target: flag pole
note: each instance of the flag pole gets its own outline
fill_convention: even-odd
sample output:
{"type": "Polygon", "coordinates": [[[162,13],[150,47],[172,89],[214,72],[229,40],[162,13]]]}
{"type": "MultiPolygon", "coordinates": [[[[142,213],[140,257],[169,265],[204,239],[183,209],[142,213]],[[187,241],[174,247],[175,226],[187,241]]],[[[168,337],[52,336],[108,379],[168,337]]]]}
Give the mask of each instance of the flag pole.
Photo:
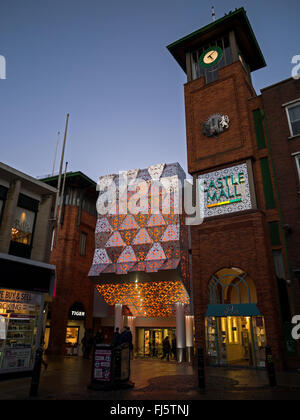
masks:
{"type": "Polygon", "coordinates": [[[58,180],[57,190],[55,206],[54,213],[54,220],[57,221],[58,202],[59,196],[60,196],[60,192],[62,173],[62,169],[64,157],[65,148],[67,131],[68,126],[69,114],[67,114],[65,129],[63,145],[61,157],[59,173],[58,180]]]}
{"type": "Polygon", "coordinates": [[[55,244],[55,248],[57,245],[58,237],[60,225],[62,212],[64,196],[65,186],[66,177],[68,162],[66,162],[65,167],[65,169],[63,183],[61,196],[59,214],[57,224],[56,233],[55,244]]]}

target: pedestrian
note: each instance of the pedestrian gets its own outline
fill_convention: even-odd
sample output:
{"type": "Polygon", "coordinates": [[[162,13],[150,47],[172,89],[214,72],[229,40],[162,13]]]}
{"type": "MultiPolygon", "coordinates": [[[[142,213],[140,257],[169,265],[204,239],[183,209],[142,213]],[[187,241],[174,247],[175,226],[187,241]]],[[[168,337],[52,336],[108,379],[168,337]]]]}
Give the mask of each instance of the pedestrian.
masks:
{"type": "Polygon", "coordinates": [[[171,350],[175,361],[176,359],[177,361],[176,348],[176,336],[174,336],[172,340],[172,345],[171,350]]]}
{"type": "Polygon", "coordinates": [[[114,333],[113,340],[112,344],[115,346],[121,345],[120,344],[120,335],[119,328],[117,327],[114,333]]]}
{"type": "Polygon", "coordinates": [[[128,335],[128,331],[126,327],[123,327],[122,331],[120,335],[120,345],[124,343],[128,343],[129,338],[128,335]]]}
{"type": "Polygon", "coordinates": [[[163,341],[163,356],[161,358],[162,361],[165,357],[167,357],[167,361],[169,361],[171,347],[170,345],[169,338],[167,335],[163,341]]]}
{"type": "Polygon", "coordinates": [[[99,329],[96,334],[95,337],[95,344],[102,344],[104,341],[104,335],[101,329],[99,329]]]}
{"type": "Polygon", "coordinates": [[[82,343],[83,351],[83,356],[85,359],[89,359],[91,350],[92,350],[93,345],[94,341],[92,331],[93,330],[89,329],[87,330],[86,330],[83,338],[81,342],[82,343]]]}
{"type": "Polygon", "coordinates": [[[127,326],[126,328],[127,330],[127,341],[129,345],[130,350],[132,351],[133,349],[133,344],[132,340],[133,340],[132,334],[130,329],[131,328],[127,326]]]}

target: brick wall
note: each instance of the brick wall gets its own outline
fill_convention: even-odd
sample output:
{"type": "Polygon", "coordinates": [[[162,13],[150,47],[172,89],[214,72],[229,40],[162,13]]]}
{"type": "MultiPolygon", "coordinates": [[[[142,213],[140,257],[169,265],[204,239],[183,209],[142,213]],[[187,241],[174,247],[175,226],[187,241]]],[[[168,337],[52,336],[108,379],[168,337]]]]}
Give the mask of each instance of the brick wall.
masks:
{"type": "Polygon", "coordinates": [[[93,321],[93,296],[94,286],[87,276],[92,262],[94,250],[94,234],[96,222],[96,217],[91,215],[84,211],[82,213],[80,228],[77,228],[78,207],[69,205],[65,207],[64,225],[60,228],[57,248],[53,248],[50,261],[56,265],[57,273],[57,279],[56,296],[51,306],[51,332],[50,337],[49,352],[57,354],[64,354],[65,350],[65,336],[69,310],[72,304],[79,302],[83,304],[86,310],[86,315],[85,328],[91,328],[93,321]],[[86,256],[79,256],[80,232],[87,233],[86,256]]]}
{"type": "MultiPolygon", "coordinates": [[[[300,268],[300,182],[293,153],[300,152],[300,136],[291,138],[286,111],[282,105],[294,100],[300,99],[300,80],[289,79],[275,85],[262,90],[262,95],[263,105],[265,110],[273,159],[275,170],[282,214],[282,225],[290,225],[290,230],[285,230],[285,238],[287,246],[288,256],[291,270],[300,268]]],[[[299,280],[294,276],[293,287],[295,295],[295,311],[300,315],[300,285],[299,280]]]]}

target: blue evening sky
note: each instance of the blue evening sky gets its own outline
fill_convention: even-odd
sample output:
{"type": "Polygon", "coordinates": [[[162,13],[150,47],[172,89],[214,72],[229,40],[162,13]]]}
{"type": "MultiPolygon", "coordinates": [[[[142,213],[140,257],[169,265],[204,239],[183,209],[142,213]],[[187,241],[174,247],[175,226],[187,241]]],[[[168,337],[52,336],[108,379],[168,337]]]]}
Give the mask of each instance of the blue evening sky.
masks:
{"type": "Polygon", "coordinates": [[[69,170],[83,172],[94,180],[100,175],[136,168],[142,168],[161,162],[179,162],[186,171],[186,142],[183,86],[186,80],[185,74],[167,50],[167,45],[211,22],[211,6],[214,5],[217,19],[231,10],[244,6],[267,63],[267,67],[253,73],[253,80],[257,93],[262,88],[290,77],[292,68],[291,60],[294,55],[300,55],[300,0],[238,0],[213,0],[209,2],[202,0],[110,0],[0,0],[0,55],[6,56],[7,80],[0,80],[0,99],[1,143],[0,161],[33,176],[51,174],[58,131],[62,132],[56,166],[57,171],[62,143],[66,114],[70,114],[65,158],[69,161],[69,170]]]}

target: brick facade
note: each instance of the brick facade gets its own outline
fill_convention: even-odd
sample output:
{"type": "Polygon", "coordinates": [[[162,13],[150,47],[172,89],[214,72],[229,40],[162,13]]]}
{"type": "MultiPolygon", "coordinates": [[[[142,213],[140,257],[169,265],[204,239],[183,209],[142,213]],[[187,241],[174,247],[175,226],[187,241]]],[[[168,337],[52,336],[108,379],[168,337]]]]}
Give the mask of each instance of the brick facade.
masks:
{"type": "MultiPolygon", "coordinates": [[[[96,222],[96,215],[81,209],[81,206],[73,202],[72,205],[68,204],[64,206],[64,213],[62,223],[60,227],[57,246],[53,246],[50,259],[51,263],[56,265],[57,276],[56,277],[56,290],[55,297],[50,307],[51,320],[50,325],[50,339],[47,351],[52,354],[65,354],[66,329],[69,317],[69,310],[74,303],[79,303],[83,305],[86,312],[86,316],[84,324],[85,329],[92,328],[93,324],[93,305],[94,287],[88,277],[89,269],[93,259],[94,245],[94,234],[96,222]],[[80,255],[80,239],[81,233],[85,233],[87,238],[85,255],[80,255]]],[[[89,186],[89,196],[96,206],[96,184],[89,186]]],[[[67,178],[67,191],[73,188],[72,180],[67,178]]],[[[77,183],[76,189],[84,190],[84,187],[77,183]]]]}
{"type": "Polygon", "coordinates": [[[300,208],[300,180],[297,168],[294,153],[300,153],[300,135],[292,137],[289,128],[285,105],[298,99],[300,103],[300,80],[289,79],[272,86],[262,89],[262,99],[268,127],[268,131],[277,183],[278,192],[280,199],[280,205],[282,216],[282,226],[286,226],[283,234],[288,256],[289,266],[288,279],[292,279],[292,293],[294,293],[293,304],[296,314],[300,314],[300,282],[299,278],[300,262],[300,224],[299,220],[300,208]]]}
{"type": "MultiPolygon", "coordinates": [[[[272,254],[273,249],[282,251],[286,278],[288,278],[288,267],[284,246],[273,247],[271,243],[270,223],[278,224],[281,243],[285,243],[280,225],[281,221],[279,203],[268,138],[268,133],[263,116],[263,98],[257,95],[251,83],[250,73],[234,53],[235,41],[230,44],[233,62],[218,69],[218,76],[215,81],[207,83],[205,77],[194,77],[189,70],[189,62],[192,51],[211,41],[210,45],[214,45],[214,37],[220,36],[222,23],[224,26],[223,31],[242,30],[234,20],[237,14],[244,18],[244,11],[240,9],[215,23],[199,30],[167,47],[182,67],[182,55],[186,53],[188,83],[184,86],[185,98],[188,171],[196,178],[200,175],[232,166],[246,161],[251,162],[257,207],[247,211],[207,218],[203,224],[191,227],[193,280],[196,346],[205,348],[205,315],[208,303],[208,285],[213,275],[224,268],[237,267],[247,273],[256,286],[258,308],[265,320],[267,342],[272,348],[275,365],[279,369],[289,366],[295,366],[295,358],[289,358],[286,351],[279,292],[272,254]],[[228,115],[230,119],[230,127],[217,137],[205,135],[201,129],[209,117],[217,113],[228,115]],[[261,126],[261,133],[257,132],[257,124],[261,126]],[[255,111],[259,119],[255,121],[255,111]],[[259,135],[263,140],[261,145],[259,135]]],[[[259,64],[255,69],[264,66],[259,48],[253,46],[259,64]]],[[[294,167],[280,183],[282,187],[289,177],[295,177],[294,167]]],[[[281,124],[277,122],[274,127],[280,137],[281,124]]],[[[237,43],[244,43],[241,48],[248,48],[247,43],[237,38],[237,43]]],[[[245,19],[243,29],[248,31],[249,23],[245,19]]],[[[282,164],[282,169],[289,163],[285,160],[282,164]]],[[[270,97],[269,103],[273,108],[273,101],[270,97]]],[[[291,223],[297,223],[294,218],[291,223]]],[[[298,246],[295,241],[292,246],[298,246]]]]}

